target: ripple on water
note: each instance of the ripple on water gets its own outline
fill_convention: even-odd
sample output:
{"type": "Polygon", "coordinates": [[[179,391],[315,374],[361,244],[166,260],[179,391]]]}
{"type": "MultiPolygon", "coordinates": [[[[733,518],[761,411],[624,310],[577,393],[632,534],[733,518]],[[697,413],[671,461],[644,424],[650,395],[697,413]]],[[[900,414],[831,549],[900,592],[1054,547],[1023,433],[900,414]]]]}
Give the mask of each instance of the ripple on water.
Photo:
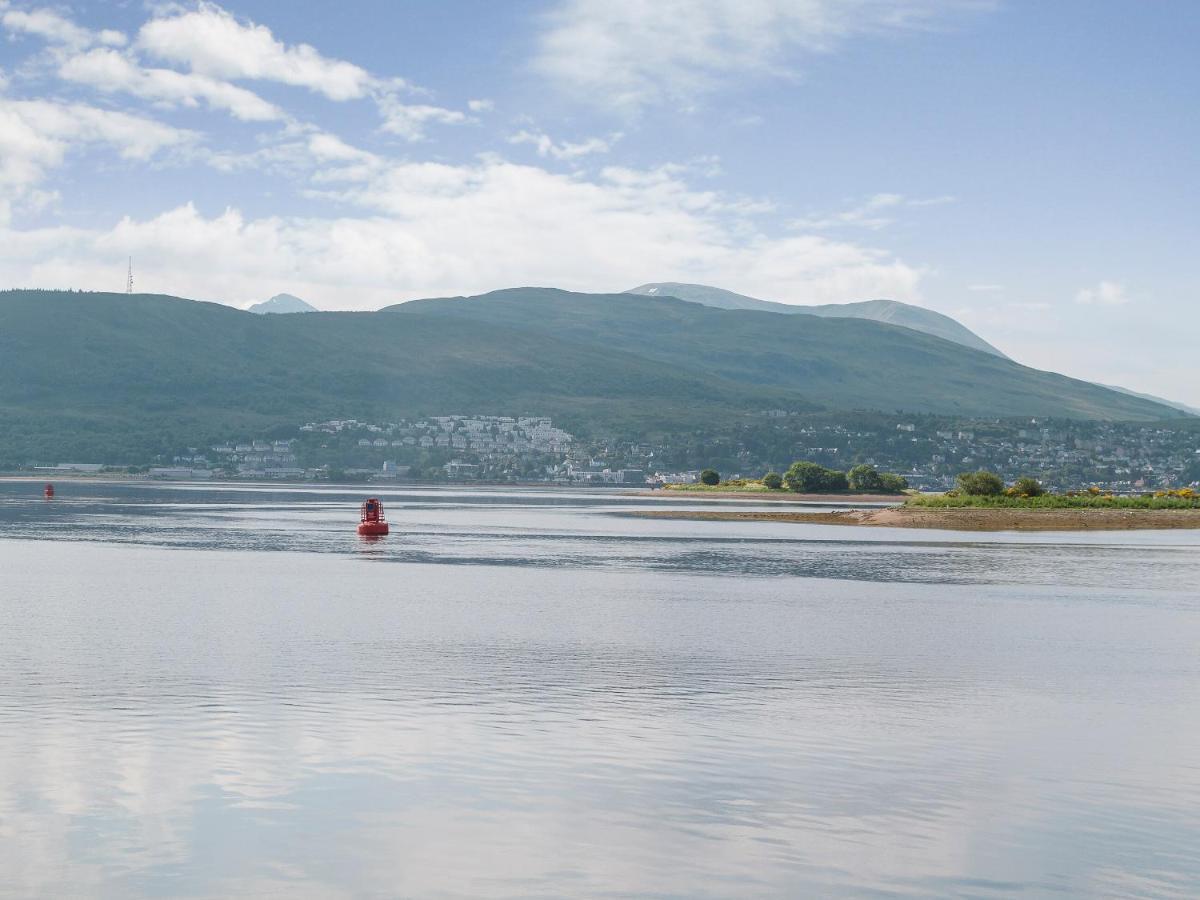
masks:
{"type": "Polygon", "coordinates": [[[0,895],[562,896],[1193,895],[1200,893],[1200,734],[1190,727],[1200,696],[1195,548],[1187,535],[949,537],[750,524],[646,521],[610,515],[643,499],[421,491],[386,499],[400,539],[363,545],[351,533],[354,493],[86,484],[62,504],[24,501],[5,483],[0,497],[0,733],[0,895]]]}

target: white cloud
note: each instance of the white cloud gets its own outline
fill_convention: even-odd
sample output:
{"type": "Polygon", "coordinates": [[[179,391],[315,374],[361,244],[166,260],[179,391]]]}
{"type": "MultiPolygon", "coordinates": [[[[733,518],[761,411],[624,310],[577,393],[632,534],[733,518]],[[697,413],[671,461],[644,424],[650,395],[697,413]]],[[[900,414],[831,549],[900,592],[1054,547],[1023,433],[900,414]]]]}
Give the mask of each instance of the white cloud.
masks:
{"type": "Polygon", "coordinates": [[[892,224],[894,212],[902,208],[915,208],[941,205],[955,201],[954,197],[948,195],[929,198],[909,198],[897,193],[878,193],[848,209],[837,213],[802,217],[792,221],[792,226],[799,229],[822,230],[845,227],[855,227],[878,230],[892,224]]]}
{"type": "Polygon", "coordinates": [[[565,142],[557,143],[544,133],[522,130],[508,137],[509,144],[531,144],[535,146],[539,156],[563,160],[570,160],[593,154],[609,152],[614,144],[623,137],[621,133],[614,133],[607,138],[592,137],[579,142],[565,142]]]}
{"type": "Polygon", "coordinates": [[[795,54],[828,52],[854,36],[889,33],[924,27],[950,12],[991,8],[991,0],[560,0],[558,8],[549,15],[534,67],[563,88],[591,102],[627,112],[666,101],[685,101],[718,87],[735,75],[788,75],[795,54]]]}
{"type": "MultiPolygon", "coordinates": [[[[42,31],[60,34],[50,52],[62,79],[104,92],[128,94],[161,106],[209,106],[249,121],[281,120],[285,127],[260,139],[253,151],[196,147],[198,136],[136,115],[42,101],[8,102],[0,95],[0,203],[51,204],[56,197],[39,183],[76,148],[103,143],[125,158],[146,161],[173,147],[190,147],[190,158],[223,171],[265,170],[302,182],[297,194],[337,213],[249,218],[235,208],[208,217],[189,203],[145,220],[126,219],[107,230],[56,228],[16,231],[0,218],[0,282],[82,286],[102,284],[115,257],[138,256],[141,285],[147,289],[240,302],[276,293],[282,283],[329,306],[371,307],[413,296],[484,291],[507,285],[541,283],[582,290],[618,289],[653,279],[711,281],[787,301],[818,302],[885,296],[916,300],[922,272],[886,252],[821,235],[766,232],[757,219],[771,204],[693,185],[717,170],[712,158],[646,170],[610,165],[594,175],[565,174],[488,155],[465,165],[383,159],[322,129],[296,121],[234,80],[267,80],[303,87],[335,100],[368,99],[379,106],[383,131],[417,142],[435,125],[461,125],[492,108],[490,100],[471,100],[462,111],[426,102],[404,102],[415,90],[399,80],[381,80],[355,65],[322,56],[309,45],[284,45],[265,27],[236,18],[212,3],[186,11],[174,7],[143,25],[134,46],[120,53],[61,17],[39,20],[42,31]],[[142,65],[148,54],[186,71],[142,65]]],[[[545,159],[570,160],[607,152],[622,135],[559,142],[538,131],[522,131],[511,142],[531,145],[545,159]]],[[[897,195],[878,195],[866,204],[876,210],[909,202],[897,195]]]]}
{"type": "MultiPolygon", "coordinates": [[[[196,157],[220,172],[256,171],[268,172],[312,185],[367,181],[383,164],[383,160],[371,153],[352,146],[333,134],[303,124],[293,124],[279,137],[253,151],[241,152],[201,150],[196,157]]],[[[319,191],[311,187],[300,192],[302,196],[320,196],[319,191]]]]}
{"type": "Polygon", "coordinates": [[[352,162],[359,163],[376,161],[376,157],[372,154],[350,145],[333,135],[325,132],[319,132],[311,135],[308,141],[308,147],[314,158],[319,161],[352,162]]]}
{"type": "Polygon", "coordinates": [[[204,2],[194,10],[151,19],[140,30],[137,39],[138,48],[158,58],[188,66],[193,72],[221,79],[269,80],[306,88],[334,100],[341,101],[367,96],[376,83],[367,71],[349,62],[325,57],[308,44],[287,45],[276,39],[267,26],[241,21],[217,5],[204,2]]]}
{"type": "MultiPolygon", "coordinates": [[[[0,238],[0,269],[6,282],[84,286],[104,283],[114,259],[131,252],[140,260],[141,284],[148,290],[241,302],[275,293],[281,283],[327,307],[369,308],[411,297],[480,292],[504,286],[540,283],[580,290],[616,290],[650,280],[691,280],[733,285],[748,292],[795,302],[824,302],[884,296],[916,300],[922,272],[882,251],[812,235],[774,237],[754,227],[755,202],[691,188],[679,167],[642,171],[612,167],[591,180],[490,157],[469,165],[376,162],[366,178],[329,197],[343,204],[347,213],[337,217],[272,217],[248,219],[234,209],[209,218],[188,204],[146,221],[124,220],[106,232],[51,229],[5,233],[0,238]]],[[[353,149],[321,141],[330,158],[355,157],[353,149]]]]}
{"type": "MultiPolygon", "coordinates": [[[[95,44],[121,45],[126,39],[118,31],[93,32],[52,11],[4,12],[0,20],[11,31],[38,35],[51,42],[50,59],[56,63],[61,79],[109,93],[127,93],[159,105],[196,107],[201,104],[228,112],[243,121],[280,121],[290,119],[283,110],[233,81],[262,80],[303,87],[336,101],[369,99],[375,103],[383,120],[381,129],[415,142],[424,139],[428,126],[474,122],[466,113],[427,103],[405,103],[400,95],[425,93],[399,78],[379,78],[353,63],[324,56],[307,44],[288,45],[276,39],[268,27],[239,19],[213,2],[202,2],[191,11],[169,4],[141,27],[134,46],[122,53],[95,44]],[[142,65],[138,56],[147,56],[187,67],[188,71],[142,65]]],[[[471,100],[471,111],[491,110],[491,100],[471,100]]]]}
{"type": "Polygon", "coordinates": [[[127,39],[121,32],[107,29],[97,32],[84,28],[55,12],[47,9],[35,9],[30,11],[8,10],[0,17],[0,21],[7,30],[38,36],[52,43],[76,49],[82,49],[97,43],[112,46],[123,46],[127,39]]]}
{"type": "Polygon", "coordinates": [[[1118,306],[1128,303],[1130,299],[1126,292],[1126,288],[1120,283],[1105,280],[1100,282],[1096,286],[1082,289],[1075,296],[1075,302],[1084,305],[1118,306]]]}
{"type": "Polygon", "coordinates": [[[77,104],[67,104],[41,100],[21,101],[0,98],[0,198],[7,216],[12,204],[28,199],[41,203],[34,191],[50,170],[62,165],[70,150],[88,145],[105,145],[115,150],[122,159],[144,163],[161,151],[191,144],[198,138],[194,133],[174,128],[144,117],[77,104]]]}
{"type": "Polygon", "coordinates": [[[938,206],[957,202],[958,198],[953,195],[940,195],[935,197],[923,198],[906,198],[905,204],[912,207],[921,207],[938,206]]]}
{"type": "Polygon", "coordinates": [[[968,291],[980,293],[1000,293],[1004,291],[1004,286],[999,284],[983,283],[966,285],[968,291]]]}
{"type": "MultiPolygon", "coordinates": [[[[429,104],[407,104],[400,99],[401,91],[419,92],[400,78],[383,79],[350,62],[324,56],[308,44],[288,45],[277,39],[267,26],[239,19],[213,2],[201,2],[195,10],[153,18],[139,29],[136,48],[152,56],[188,67],[192,73],[215,79],[271,81],[305,88],[335,101],[371,98],[377,105],[383,121],[381,129],[413,142],[423,140],[429,125],[463,124],[471,119],[463,112],[429,104]]],[[[483,109],[491,102],[473,101],[483,109]]]]}
{"type": "Polygon", "coordinates": [[[463,112],[425,104],[406,104],[393,94],[383,94],[377,100],[383,120],[381,127],[383,131],[397,135],[411,142],[423,140],[428,126],[434,124],[448,125],[461,124],[470,120],[463,112]]]}
{"type": "Polygon", "coordinates": [[[59,68],[59,75],[65,80],[85,85],[107,93],[124,92],[153,102],[193,107],[202,101],[212,108],[226,110],[236,118],[247,121],[279,120],[285,117],[282,110],[246,89],[208,76],[159,68],[142,68],[125,56],[111,49],[98,48],[67,58],[59,68]]]}

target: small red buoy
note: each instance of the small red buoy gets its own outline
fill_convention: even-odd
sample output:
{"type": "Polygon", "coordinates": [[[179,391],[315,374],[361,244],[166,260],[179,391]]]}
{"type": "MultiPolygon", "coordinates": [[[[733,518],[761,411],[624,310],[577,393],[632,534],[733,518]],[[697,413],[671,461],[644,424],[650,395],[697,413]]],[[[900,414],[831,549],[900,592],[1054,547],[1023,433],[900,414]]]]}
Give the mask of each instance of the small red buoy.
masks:
{"type": "Polygon", "coordinates": [[[52,499],[55,495],[55,490],[53,484],[47,483],[44,488],[44,497],[47,499],[52,499]]]}
{"type": "Polygon", "coordinates": [[[383,508],[379,498],[369,498],[363,502],[360,512],[360,522],[357,530],[359,535],[368,536],[383,536],[389,533],[388,523],[384,520],[383,508]]]}

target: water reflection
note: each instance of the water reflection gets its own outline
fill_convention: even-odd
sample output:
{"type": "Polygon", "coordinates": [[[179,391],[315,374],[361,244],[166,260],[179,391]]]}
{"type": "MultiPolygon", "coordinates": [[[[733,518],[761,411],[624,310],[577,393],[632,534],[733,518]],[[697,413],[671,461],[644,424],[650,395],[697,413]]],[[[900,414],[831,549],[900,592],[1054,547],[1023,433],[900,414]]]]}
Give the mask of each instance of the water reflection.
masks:
{"type": "Polygon", "coordinates": [[[398,531],[372,544],[353,534],[356,505],[326,494],[94,486],[95,495],[32,510],[3,486],[0,510],[0,892],[3,896],[531,896],[1195,895],[1200,887],[1200,727],[1196,555],[1186,535],[969,539],[630,519],[613,515],[637,499],[505,495],[474,505],[459,495],[388,502],[398,531]],[[28,540],[53,528],[69,540],[28,540]]]}
{"type": "MultiPolygon", "coordinates": [[[[380,561],[549,568],[610,569],[751,577],[799,577],[918,583],[1074,585],[1142,591],[1180,587],[1200,575],[1196,552],[1200,539],[1195,532],[1162,532],[981,535],[753,522],[711,522],[634,519],[627,514],[663,505],[630,492],[568,494],[549,490],[377,489],[391,511],[392,534],[366,554],[353,526],[361,489],[226,485],[222,486],[70,483],[50,506],[39,498],[40,484],[0,482],[0,536],[190,548],[349,554],[380,561]]],[[[696,509],[694,500],[676,504],[696,509]]]]}

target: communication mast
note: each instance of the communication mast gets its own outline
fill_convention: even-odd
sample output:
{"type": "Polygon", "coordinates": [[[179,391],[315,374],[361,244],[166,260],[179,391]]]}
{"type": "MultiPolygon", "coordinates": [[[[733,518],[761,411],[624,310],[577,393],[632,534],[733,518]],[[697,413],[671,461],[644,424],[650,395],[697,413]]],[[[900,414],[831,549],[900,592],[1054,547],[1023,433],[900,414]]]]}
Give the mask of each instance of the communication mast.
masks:
{"type": "Polygon", "coordinates": [[[133,292],[132,260],[129,256],[127,276],[126,293],[131,295],[133,292]]]}

